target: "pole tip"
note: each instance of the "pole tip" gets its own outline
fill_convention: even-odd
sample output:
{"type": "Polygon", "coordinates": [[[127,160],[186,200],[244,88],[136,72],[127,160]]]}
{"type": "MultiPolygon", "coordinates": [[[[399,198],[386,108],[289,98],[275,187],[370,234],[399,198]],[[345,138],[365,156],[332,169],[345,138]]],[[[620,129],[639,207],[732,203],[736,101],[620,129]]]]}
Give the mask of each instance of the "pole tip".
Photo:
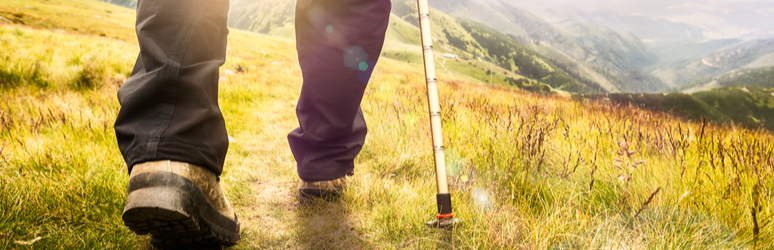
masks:
{"type": "Polygon", "coordinates": [[[459,219],[451,217],[448,217],[444,218],[438,218],[433,220],[426,223],[426,225],[430,227],[444,229],[453,228],[459,225],[462,221],[459,219]]]}

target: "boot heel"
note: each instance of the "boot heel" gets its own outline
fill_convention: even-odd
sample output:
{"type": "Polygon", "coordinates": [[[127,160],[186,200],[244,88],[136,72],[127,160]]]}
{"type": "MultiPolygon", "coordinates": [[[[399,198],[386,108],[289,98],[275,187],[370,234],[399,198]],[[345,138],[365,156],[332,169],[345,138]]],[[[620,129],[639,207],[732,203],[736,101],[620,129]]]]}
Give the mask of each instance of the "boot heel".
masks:
{"type": "Polygon", "coordinates": [[[152,233],[151,242],[157,249],[184,249],[235,245],[239,240],[239,222],[217,183],[217,176],[199,167],[187,164],[164,161],[135,165],[129,180],[127,201],[122,216],[124,224],[139,235],[152,233]],[[223,212],[217,209],[210,200],[215,201],[215,205],[225,207],[223,212]]]}
{"type": "Polygon", "coordinates": [[[128,196],[125,208],[122,217],[125,225],[140,236],[148,233],[159,234],[174,234],[199,231],[200,227],[196,216],[193,209],[193,201],[190,196],[179,190],[173,188],[161,187],[151,187],[132,191],[128,196]]]}

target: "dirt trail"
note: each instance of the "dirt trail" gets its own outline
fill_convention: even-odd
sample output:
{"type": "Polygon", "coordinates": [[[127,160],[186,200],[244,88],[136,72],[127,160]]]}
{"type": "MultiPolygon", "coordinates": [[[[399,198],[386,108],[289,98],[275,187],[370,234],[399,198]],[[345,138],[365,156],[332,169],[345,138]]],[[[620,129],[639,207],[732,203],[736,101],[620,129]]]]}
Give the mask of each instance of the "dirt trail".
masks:
{"type": "Polygon", "coordinates": [[[295,163],[287,143],[285,135],[298,124],[294,117],[295,102],[291,102],[274,100],[253,111],[260,116],[258,129],[247,129],[244,134],[235,135],[235,140],[229,153],[233,163],[227,173],[236,185],[245,184],[246,195],[235,200],[234,205],[242,224],[242,243],[229,249],[363,249],[363,241],[359,235],[353,235],[353,224],[348,217],[348,212],[343,202],[320,202],[307,206],[301,206],[298,199],[297,190],[298,179],[295,169],[295,163]]]}
{"type": "Polygon", "coordinates": [[[445,59],[444,57],[442,62],[437,59],[439,58],[436,58],[436,62],[438,62],[444,69],[449,75],[453,77],[454,75],[451,71],[450,72],[446,66],[445,67],[446,57],[445,59]]]}

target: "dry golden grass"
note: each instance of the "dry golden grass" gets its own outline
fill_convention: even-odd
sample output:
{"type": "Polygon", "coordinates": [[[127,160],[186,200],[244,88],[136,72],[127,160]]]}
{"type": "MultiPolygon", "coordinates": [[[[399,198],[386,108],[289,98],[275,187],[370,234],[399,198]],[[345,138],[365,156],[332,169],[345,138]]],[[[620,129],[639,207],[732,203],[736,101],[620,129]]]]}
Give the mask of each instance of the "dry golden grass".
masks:
{"type": "MultiPolygon", "coordinates": [[[[367,90],[362,107],[370,127],[366,145],[356,161],[356,174],[341,200],[298,206],[295,165],[285,137],[297,124],[293,110],[302,81],[292,41],[231,30],[227,63],[221,68],[220,101],[232,141],[224,174],[225,188],[243,223],[242,242],[233,249],[694,249],[774,249],[772,238],[773,138],[769,131],[717,126],[623,106],[530,94],[519,90],[483,86],[449,78],[440,82],[445,140],[455,214],[465,222],[453,230],[429,229],[423,224],[435,215],[434,178],[427,111],[421,70],[399,61],[381,59],[367,90]]],[[[0,25],[0,139],[0,249],[43,249],[148,248],[148,236],[134,236],[120,221],[127,175],[115,143],[112,124],[118,109],[115,92],[130,70],[137,48],[134,43],[90,33],[62,33],[39,26],[0,25]],[[23,244],[41,237],[29,246],[23,244]]],[[[46,5],[45,0],[33,0],[34,5],[46,5]]]]}

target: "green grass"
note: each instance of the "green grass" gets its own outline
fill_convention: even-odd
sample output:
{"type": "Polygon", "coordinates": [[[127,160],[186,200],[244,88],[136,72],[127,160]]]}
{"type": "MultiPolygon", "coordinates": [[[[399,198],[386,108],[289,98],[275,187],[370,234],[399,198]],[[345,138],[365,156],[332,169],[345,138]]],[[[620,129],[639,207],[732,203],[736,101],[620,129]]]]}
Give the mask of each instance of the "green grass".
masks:
{"type": "Polygon", "coordinates": [[[580,99],[586,98],[594,100],[600,100],[614,104],[630,106],[636,108],[641,108],[664,112],[670,112],[675,115],[698,121],[704,118],[720,123],[726,123],[732,120],[724,113],[707,104],[703,100],[691,95],[681,93],[647,94],[637,94],[615,93],[616,94],[594,95],[575,95],[580,99]]]}
{"type": "MultiPolygon", "coordinates": [[[[490,87],[466,81],[465,76],[452,67],[440,83],[447,162],[455,216],[465,222],[453,230],[434,230],[423,225],[436,213],[430,137],[422,69],[417,65],[387,58],[380,60],[361,105],[369,125],[369,135],[356,163],[356,175],[340,200],[302,207],[297,204],[295,164],[284,135],[298,125],[293,110],[302,83],[293,43],[285,39],[232,30],[229,36],[228,58],[222,69],[219,101],[232,139],[222,183],[242,222],[242,241],[231,249],[769,249],[774,248],[772,192],[774,188],[774,137],[767,130],[724,127],[687,121],[664,113],[559,96],[544,96],[508,88],[490,87]]],[[[126,194],[127,173],[116,144],[112,125],[119,106],[114,94],[131,67],[138,46],[132,41],[87,32],[61,33],[39,25],[0,25],[2,85],[0,91],[0,247],[4,249],[149,249],[149,236],[134,236],[119,220],[126,194]]],[[[84,6],[83,12],[94,11],[99,1],[64,0],[60,3],[84,6]]],[[[50,19],[77,25],[78,16],[50,19]]],[[[43,6],[46,0],[29,0],[23,4],[43,6]]],[[[131,16],[131,10],[124,9],[113,13],[131,16]]],[[[47,18],[57,12],[35,14],[47,18]]]]}
{"type": "Polygon", "coordinates": [[[4,0],[0,7],[0,15],[8,21],[0,20],[0,25],[9,22],[32,27],[53,30],[57,32],[72,33],[106,37],[132,42],[136,42],[136,35],[134,31],[134,12],[129,11],[125,8],[103,2],[95,1],[52,0],[44,1],[12,0],[4,0]]]}
{"type": "Polygon", "coordinates": [[[677,92],[694,93],[720,87],[747,86],[774,87],[774,67],[764,67],[752,69],[742,70],[736,72],[728,73],[718,77],[712,77],[699,79],[673,88],[667,89],[668,92],[677,92]]]}
{"type": "Polygon", "coordinates": [[[294,23],[295,1],[283,0],[265,1],[235,0],[230,2],[228,27],[252,31],[264,34],[269,34],[293,38],[295,36],[294,23]]]}
{"type": "Polygon", "coordinates": [[[774,123],[770,122],[774,119],[774,88],[754,86],[742,86],[740,87],[721,87],[690,94],[678,93],[644,94],[627,94],[585,95],[575,95],[582,99],[602,100],[620,105],[630,105],[634,107],[666,112],[692,120],[699,121],[705,118],[712,122],[733,126],[744,126],[752,128],[760,127],[774,132],[774,123]]]}
{"type": "Polygon", "coordinates": [[[732,120],[738,123],[754,126],[761,126],[774,132],[774,93],[774,88],[751,86],[745,86],[743,87],[726,87],[713,89],[706,91],[698,92],[693,94],[697,99],[701,100],[720,112],[724,114],[732,120]]]}

